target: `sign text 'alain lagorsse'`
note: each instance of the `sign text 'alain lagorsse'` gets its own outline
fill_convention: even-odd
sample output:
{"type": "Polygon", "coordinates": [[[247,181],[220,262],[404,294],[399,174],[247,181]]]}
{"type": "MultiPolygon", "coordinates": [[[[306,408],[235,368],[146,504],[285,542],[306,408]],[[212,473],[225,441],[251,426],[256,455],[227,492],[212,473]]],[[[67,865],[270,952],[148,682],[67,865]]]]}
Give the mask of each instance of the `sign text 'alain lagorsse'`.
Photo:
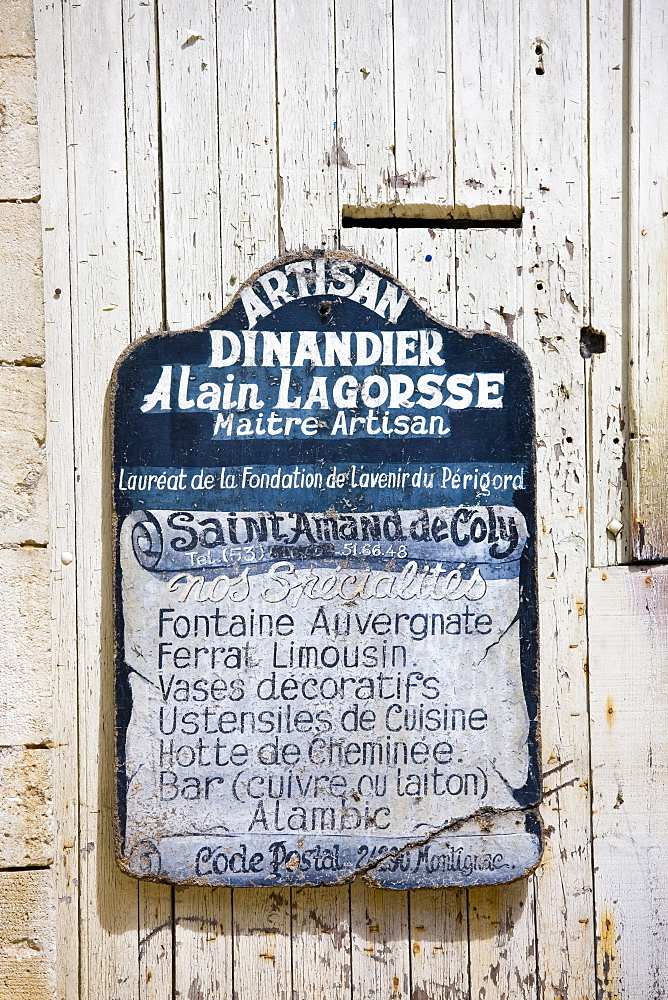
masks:
{"type": "Polygon", "coordinates": [[[132,346],[117,364],[114,385],[114,500],[116,520],[117,822],[119,863],[129,874],[171,882],[234,885],[308,885],[346,881],[359,874],[386,888],[496,883],[517,878],[537,863],[541,849],[537,748],[537,634],[532,386],[527,360],[513,344],[495,335],[458,333],[430,318],[392,277],[349,253],[282,258],[252,278],[224,313],[200,330],[150,335],[132,346]]]}

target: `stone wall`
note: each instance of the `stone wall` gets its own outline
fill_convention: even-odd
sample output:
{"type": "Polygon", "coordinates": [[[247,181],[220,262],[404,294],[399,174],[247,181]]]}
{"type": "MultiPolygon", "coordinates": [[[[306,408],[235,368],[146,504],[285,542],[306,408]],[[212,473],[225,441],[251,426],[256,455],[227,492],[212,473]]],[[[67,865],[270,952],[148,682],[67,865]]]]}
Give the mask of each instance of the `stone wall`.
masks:
{"type": "Polygon", "coordinates": [[[54,996],[54,928],[52,882],[53,842],[51,799],[51,713],[49,569],[47,548],[48,522],[45,459],[45,399],[44,334],[34,38],[31,0],[3,0],[0,22],[0,400],[0,620],[2,628],[0,647],[0,947],[0,998],[42,1000],[54,996]]]}

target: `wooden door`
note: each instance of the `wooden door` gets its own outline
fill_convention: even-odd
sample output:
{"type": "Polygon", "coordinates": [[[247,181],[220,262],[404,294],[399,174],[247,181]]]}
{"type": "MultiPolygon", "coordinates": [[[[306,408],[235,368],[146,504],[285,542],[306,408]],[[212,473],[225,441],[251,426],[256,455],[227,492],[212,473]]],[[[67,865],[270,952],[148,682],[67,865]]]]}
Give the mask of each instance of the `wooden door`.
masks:
{"type": "MultiPolygon", "coordinates": [[[[647,264],[659,258],[666,239],[629,176],[629,147],[659,209],[665,187],[655,143],[627,143],[629,116],[651,130],[652,89],[643,59],[666,66],[655,31],[666,17],[658,0],[625,11],[622,2],[505,0],[86,0],[78,4],[36,0],[50,397],[51,487],[55,576],[57,701],[63,747],[57,758],[59,998],[163,1000],[171,998],[427,1000],[665,996],[666,978],[618,970],[619,951],[640,949],[632,905],[609,852],[592,853],[592,776],[597,838],[626,836],[604,775],[611,760],[622,774],[625,756],[600,725],[608,682],[623,686],[629,651],[599,660],[600,602],[592,635],[597,644],[591,659],[587,647],[587,569],[629,562],[632,547],[627,444],[643,420],[629,424],[629,350],[649,372],[648,350],[631,335],[643,318],[661,334],[661,300],[644,292],[644,272],[629,264],[629,247],[647,264]],[[537,420],[542,732],[546,852],[534,876],[492,889],[392,892],[362,884],[316,889],[178,889],[127,879],[116,867],[113,850],[113,685],[106,399],[113,362],[130,341],[152,330],[192,328],[221,310],[253,271],[282,250],[350,247],[395,274],[428,310],[452,325],[497,332],[520,343],[534,366],[537,420]],[[57,561],[63,548],[76,554],[71,566],[57,561]],[[651,249],[639,238],[650,215],[651,249]],[[635,210],[629,222],[624,209],[633,188],[635,210]],[[630,308],[623,282],[635,275],[630,308]],[[615,906],[631,918],[609,923],[615,906]]],[[[630,585],[614,576],[619,623],[628,612],[630,585]]],[[[667,907],[648,874],[647,895],[660,923],[667,907]]],[[[641,380],[634,413],[645,414],[641,380]]],[[[637,510],[648,503],[639,478],[637,510]]],[[[649,642],[641,629],[624,641],[649,642]]]]}

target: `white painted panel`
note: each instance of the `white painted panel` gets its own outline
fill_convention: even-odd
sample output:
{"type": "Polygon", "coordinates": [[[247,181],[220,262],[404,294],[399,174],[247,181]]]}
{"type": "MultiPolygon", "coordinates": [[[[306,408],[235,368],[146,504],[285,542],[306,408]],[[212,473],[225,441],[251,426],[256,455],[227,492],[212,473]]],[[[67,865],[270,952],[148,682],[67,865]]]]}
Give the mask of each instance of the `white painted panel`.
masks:
{"type": "Polygon", "coordinates": [[[166,316],[168,329],[185,329],[209,320],[221,307],[220,207],[219,200],[217,53],[215,7],[207,0],[192,0],[185,6],[177,0],[160,0],[158,19],[160,46],[159,61],[161,106],[166,316]]]}
{"type": "Polygon", "coordinates": [[[666,145],[660,115],[668,97],[668,10],[662,0],[645,0],[631,7],[630,82],[629,228],[630,274],[629,298],[630,362],[634,367],[631,377],[631,438],[633,549],[635,559],[660,560],[668,559],[668,476],[665,458],[668,448],[668,429],[666,387],[668,375],[668,294],[665,277],[668,254],[668,229],[666,222],[668,207],[668,176],[666,172],[666,145]]]}
{"type": "Polygon", "coordinates": [[[123,0],[124,48],[128,190],[128,208],[131,320],[133,339],[163,328],[162,215],[160,180],[159,89],[156,19],[154,7],[137,0],[123,0]]]}
{"type": "Polygon", "coordinates": [[[519,206],[521,199],[520,190],[519,145],[520,131],[518,37],[518,0],[457,0],[453,5],[453,70],[455,169],[455,202],[462,207],[462,216],[470,209],[472,218],[493,217],[493,212],[485,210],[487,206],[519,206]]]}
{"type": "Polygon", "coordinates": [[[281,249],[297,250],[303,247],[335,249],[338,240],[339,212],[337,193],[337,113],[335,87],[334,0],[310,0],[299,5],[287,0],[276,0],[276,32],[278,99],[278,123],[281,249]]]}
{"type": "Polygon", "coordinates": [[[523,314],[522,301],[521,260],[522,234],[520,229],[501,229],[489,228],[457,231],[455,235],[457,290],[457,325],[464,328],[498,333],[517,342],[520,338],[523,314]]]}
{"type": "Polygon", "coordinates": [[[451,4],[440,0],[394,0],[394,17],[396,191],[398,202],[414,206],[426,205],[452,206],[454,202],[454,152],[452,140],[452,107],[451,4]]]}
{"type": "Polygon", "coordinates": [[[455,280],[455,235],[450,229],[423,229],[398,229],[398,277],[416,297],[420,305],[441,321],[453,326],[457,324],[455,280]]]}
{"type": "Polygon", "coordinates": [[[65,31],[65,64],[71,239],[73,379],[76,486],[78,655],[85,669],[80,671],[78,692],[80,767],[80,869],[81,987],[85,997],[96,995],[127,1000],[138,993],[137,935],[138,928],[137,883],[120,873],[115,861],[112,822],[115,789],[114,768],[113,642],[111,553],[102,522],[110,516],[106,504],[109,454],[104,422],[107,385],[117,356],[129,343],[128,252],[125,113],[123,76],[121,8],[98,1],[87,5],[63,7],[65,31]]]}
{"type": "Polygon", "coordinates": [[[236,293],[240,284],[258,268],[278,254],[278,166],[276,124],[274,7],[272,0],[265,0],[239,5],[220,0],[217,8],[219,109],[220,186],[223,305],[236,293]]]}
{"type": "Polygon", "coordinates": [[[52,647],[53,707],[51,727],[53,742],[53,808],[56,819],[54,835],[55,891],[58,904],[55,916],[56,988],[61,1000],[79,1000],[79,869],[77,661],[75,477],[70,280],[70,241],[65,113],[64,50],[62,7],[45,0],[34,5],[38,81],[38,109],[42,195],[41,199],[47,392],[47,421],[48,431],[47,470],[49,486],[50,528],[49,536],[52,606],[52,647]]]}
{"type": "Polygon", "coordinates": [[[350,931],[349,891],[347,887],[324,886],[316,888],[292,889],[292,938],[293,1000],[348,1000],[351,994],[350,931]]]}
{"type": "Polygon", "coordinates": [[[546,833],[545,856],[536,876],[537,970],[545,995],[594,996],[592,880],[589,834],[588,748],[585,607],[586,538],[585,427],[586,406],[583,363],[578,350],[587,300],[586,149],[586,10],[579,0],[568,0],[558,8],[536,2],[524,2],[520,8],[521,120],[524,217],[522,233],[523,330],[521,343],[533,364],[537,420],[540,652],[541,734],[544,771],[560,775],[550,776],[542,812],[546,833]],[[536,74],[536,44],[543,50],[543,74],[536,74]]]}
{"type": "Polygon", "coordinates": [[[394,101],[393,28],[391,0],[369,0],[362,4],[353,0],[336,0],[337,121],[335,159],[338,172],[340,205],[371,206],[380,203],[386,204],[396,199],[396,187],[394,101]]]}
{"type": "MultiPolygon", "coordinates": [[[[129,262],[130,270],[130,334],[133,339],[164,328],[162,268],[162,213],[160,179],[159,93],[157,39],[155,9],[135,0],[124,0],[123,7],[128,193],[129,262]]],[[[139,882],[138,886],[139,898],[139,984],[141,1000],[157,1000],[172,984],[172,893],[170,887],[139,882]]]]}
{"type": "Polygon", "coordinates": [[[176,997],[231,997],[232,937],[231,892],[225,889],[174,888],[174,920],[177,930],[175,956],[175,972],[174,981],[176,997]]]}
{"type": "Polygon", "coordinates": [[[626,335],[623,329],[626,298],[623,278],[625,259],[623,170],[625,137],[624,114],[624,77],[625,67],[623,8],[622,0],[596,0],[589,5],[590,62],[589,139],[591,152],[589,164],[590,217],[590,271],[591,283],[589,325],[605,336],[605,353],[592,355],[587,363],[590,395],[589,470],[591,557],[594,566],[628,561],[631,544],[631,518],[627,468],[629,460],[625,442],[629,420],[627,404],[628,385],[626,335]],[[616,520],[622,527],[610,533],[606,526],[616,520]]]}
{"type": "Polygon", "coordinates": [[[278,888],[236,889],[233,894],[234,944],[234,973],[235,993],[237,1000],[256,1000],[260,997],[266,997],[272,1000],[292,1000],[292,981],[290,889],[278,888]]]}
{"type": "Polygon", "coordinates": [[[666,949],[666,927],[668,923],[668,894],[664,874],[668,860],[668,757],[664,722],[668,711],[668,681],[665,668],[665,652],[668,641],[668,569],[664,567],[614,567],[590,570],[588,587],[589,609],[593,819],[596,912],[598,995],[616,1000],[664,1000],[668,995],[668,953],[666,949]]]}

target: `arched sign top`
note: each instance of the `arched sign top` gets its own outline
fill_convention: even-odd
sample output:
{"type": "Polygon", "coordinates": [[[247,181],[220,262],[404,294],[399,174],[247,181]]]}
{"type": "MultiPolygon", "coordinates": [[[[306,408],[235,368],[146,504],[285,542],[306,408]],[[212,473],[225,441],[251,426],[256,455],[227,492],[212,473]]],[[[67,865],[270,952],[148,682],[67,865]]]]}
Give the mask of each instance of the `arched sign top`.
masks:
{"type": "Polygon", "coordinates": [[[149,335],[129,348],[116,366],[113,397],[116,548],[118,840],[119,863],[131,874],[176,882],[237,885],[318,884],[363,876],[389,888],[490,883],[515,879],[537,863],[541,848],[537,751],[537,643],[535,569],[535,474],[532,382],[527,359],[513,343],[491,334],[458,332],[430,317],[390,274],[349,253],[337,252],[284,257],[252,276],[223,314],[197,330],[149,335]]]}

